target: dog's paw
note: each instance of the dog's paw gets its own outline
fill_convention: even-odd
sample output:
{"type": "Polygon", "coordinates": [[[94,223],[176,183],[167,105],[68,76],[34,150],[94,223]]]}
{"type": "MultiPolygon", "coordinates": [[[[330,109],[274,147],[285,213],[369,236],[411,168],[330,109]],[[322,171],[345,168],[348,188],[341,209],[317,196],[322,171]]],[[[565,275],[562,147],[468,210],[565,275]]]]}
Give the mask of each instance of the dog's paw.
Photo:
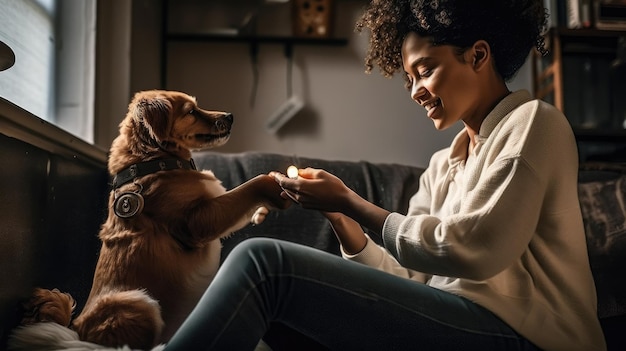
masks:
{"type": "Polygon", "coordinates": [[[57,289],[49,290],[48,289],[36,288],[28,301],[22,305],[25,311],[20,325],[27,325],[40,322],[53,322],[66,327],[70,324],[71,317],[76,305],[75,301],[70,294],[61,292],[57,289]]]}
{"type": "Polygon", "coordinates": [[[259,207],[254,213],[251,218],[251,222],[252,224],[257,225],[261,224],[265,219],[269,211],[266,207],[259,207]]]}

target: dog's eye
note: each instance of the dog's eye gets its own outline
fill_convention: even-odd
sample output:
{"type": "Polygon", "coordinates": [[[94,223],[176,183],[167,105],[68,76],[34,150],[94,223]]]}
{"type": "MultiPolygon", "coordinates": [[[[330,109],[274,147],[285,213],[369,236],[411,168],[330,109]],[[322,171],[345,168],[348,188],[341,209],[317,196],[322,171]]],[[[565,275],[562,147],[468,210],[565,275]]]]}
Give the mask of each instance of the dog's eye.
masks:
{"type": "Polygon", "coordinates": [[[196,112],[196,111],[195,109],[191,109],[188,113],[189,114],[195,116],[196,112]]]}

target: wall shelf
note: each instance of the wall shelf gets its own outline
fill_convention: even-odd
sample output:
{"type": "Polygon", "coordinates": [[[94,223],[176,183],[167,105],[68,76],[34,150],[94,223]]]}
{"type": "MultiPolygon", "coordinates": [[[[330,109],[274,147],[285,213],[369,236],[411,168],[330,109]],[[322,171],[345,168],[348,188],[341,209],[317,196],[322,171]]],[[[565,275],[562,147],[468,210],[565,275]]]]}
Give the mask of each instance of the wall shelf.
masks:
{"type": "Polygon", "coordinates": [[[345,38],[312,38],[288,36],[225,35],[221,34],[191,33],[169,33],[164,35],[162,46],[161,71],[161,86],[164,90],[167,86],[167,59],[168,45],[170,42],[207,43],[233,43],[248,44],[250,47],[250,53],[254,56],[257,54],[259,45],[264,44],[273,44],[284,45],[285,57],[291,57],[294,46],[301,45],[340,46],[346,46],[349,40],[345,38]]]}
{"type": "Polygon", "coordinates": [[[289,26],[290,21],[294,22],[294,8],[290,3],[280,1],[280,6],[271,6],[271,10],[265,8],[265,3],[252,0],[234,2],[230,0],[211,1],[193,0],[161,0],[161,88],[167,89],[168,56],[170,43],[201,43],[212,44],[223,43],[244,44],[249,46],[251,60],[255,62],[260,45],[283,45],[285,56],[291,60],[294,46],[345,46],[349,43],[347,38],[326,37],[309,37],[300,35],[294,26],[289,26]],[[271,23],[275,30],[282,25],[281,34],[269,34],[258,31],[259,28],[265,28],[260,22],[271,23]]]}
{"type": "Polygon", "coordinates": [[[285,36],[265,36],[243,35],[226,35],[214,34],[192,33],[171,33],[166,35],[166,41],[191,42],[228,42],[237,43],[260,44],[304,45],[346,46],[349,40],[343,38],[309,38],[285,36]]]}
{"type": "Polygon", "coordinates": [[[623,143],[626,142],[626,129],[622,130],[618,129],[596,129],[574,128],[573,130],[576,136],[579,141],[591,141],[598,142],[615,143],[619,142],[623,143]]]}

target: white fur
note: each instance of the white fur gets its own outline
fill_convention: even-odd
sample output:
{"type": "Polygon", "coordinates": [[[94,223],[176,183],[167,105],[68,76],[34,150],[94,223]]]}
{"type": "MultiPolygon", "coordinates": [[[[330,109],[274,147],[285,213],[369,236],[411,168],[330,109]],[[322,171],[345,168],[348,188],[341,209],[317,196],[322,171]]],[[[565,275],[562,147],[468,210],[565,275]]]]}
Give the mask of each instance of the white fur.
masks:
{"type": "MultiPolygon", "coordinates": [[[[52,322],[43,322],[19,327],[13,330],[9,337],[8,346],[8,350],[13,351],[132,351],[128,346],[116,348],[107,347],[79,340],[78,334],[74,331],[68,328],[52,322]]],[[[158,345],[150,351],[162,351],[166,345],[158,345]]]]}

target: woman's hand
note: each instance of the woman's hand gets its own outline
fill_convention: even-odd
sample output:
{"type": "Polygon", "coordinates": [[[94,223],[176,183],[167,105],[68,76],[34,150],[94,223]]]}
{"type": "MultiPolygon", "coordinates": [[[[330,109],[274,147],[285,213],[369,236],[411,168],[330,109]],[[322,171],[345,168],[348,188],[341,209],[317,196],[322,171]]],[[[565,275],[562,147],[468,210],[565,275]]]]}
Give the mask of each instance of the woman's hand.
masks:
{"type": "Polygon", "coordinates": [[[285,199],[289,198],[299,204],[304,208],[318,210],[326,213],[327,218],[332,221],[333,213],[339,213],[349,217],[351,221],[364,226],[377,233],[381,233],[384,222],[390,212],[371,203],[345,185],[343,181],[325,170],[311,168],[299,169],[297,178],[290,178],[279,172],[275,171],[269,173],[284,191],[280,194],[285,199]]]}
{"type": "Polygon", "coordinates": [[[270,172],[270,174],[278,183],[283,190],[285,195],[301,205],[304,208],[318,210],[328,212],[346,212],[351,196],[359,196],[350,189],[337,177],[321,169],[306,168],[304,169],[298,169],[298,178],[290,178],[278,172],[270,172]]]}

